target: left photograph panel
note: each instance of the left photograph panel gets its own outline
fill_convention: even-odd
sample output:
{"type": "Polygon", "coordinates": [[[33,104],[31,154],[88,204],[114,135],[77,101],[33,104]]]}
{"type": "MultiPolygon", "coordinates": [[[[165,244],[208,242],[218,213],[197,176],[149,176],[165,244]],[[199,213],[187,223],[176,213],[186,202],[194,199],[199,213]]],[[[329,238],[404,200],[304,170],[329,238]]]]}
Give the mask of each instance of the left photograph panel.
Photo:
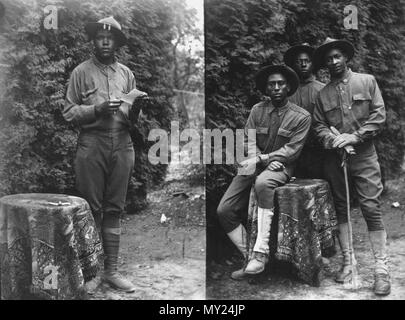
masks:
{"type": "Polygon", "coordinates": [[[203,0],[70,0],[50,1],[0,0],[0,299],[103,300],[156,300],[205,299],[205,169],[200,156],[204,123],[204,57],[203,0]]]}

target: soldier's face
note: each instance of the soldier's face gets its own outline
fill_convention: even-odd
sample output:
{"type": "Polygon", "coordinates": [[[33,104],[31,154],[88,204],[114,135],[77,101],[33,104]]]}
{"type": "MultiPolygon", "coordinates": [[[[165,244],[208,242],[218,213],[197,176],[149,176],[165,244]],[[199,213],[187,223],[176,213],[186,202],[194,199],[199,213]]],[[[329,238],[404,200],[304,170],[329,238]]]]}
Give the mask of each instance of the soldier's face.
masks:
{"type": "Polygon", "coordinates": [[[329,71],[332,76],[336,76],[340,75],[345,72],[345,71],[347,67],[347,60],[348,60],[346,55],[342,50],[338,49],[331,49],[326,53],[325,57],[326,61],[326,65],[329,70],[329,71]]]}
{"type": "Polygon", "coordinates": [[[288,93],[290,89],[288,82],[284,75],[277,73],[269,76],[267,82],[266,89],[268,96],[270,96],[271,100],[277,103],[279,103],[283,101],[287,98],[288,93]]]}
{"type": "Polygon", "coordinates": [[[303,52],[298,54],[294,62],[294,65],[297,72],[300,77],[305,79],[309,77],[312,73],[312,61],[310,57],[307,53],[303,52]]]}
{"type": "Polygon", "coordinates": [[[101,58],[102,59],[107,59],[113,57],[114,53],[116,49],[116,40],[114,35],[111,31],[107,30],[99,30],[96,35],[93,42],[94,42],[96,56],[101,58]]]}

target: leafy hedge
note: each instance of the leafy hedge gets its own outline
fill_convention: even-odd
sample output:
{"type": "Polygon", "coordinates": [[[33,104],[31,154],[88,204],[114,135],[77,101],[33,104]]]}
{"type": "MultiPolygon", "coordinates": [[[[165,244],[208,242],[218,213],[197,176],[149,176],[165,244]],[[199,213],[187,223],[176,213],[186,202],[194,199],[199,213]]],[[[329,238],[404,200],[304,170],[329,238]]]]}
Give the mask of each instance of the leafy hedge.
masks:
{"type": "MultiPolygon", "coordinates": [[[[405,65],[404,48],[405,36],[402,19],[404,15],[404,1],[355,0],[349,3],[357,6],[359,21],[358,30],[346,30],[343,25],[344,11],[347,1],[317,0],[286,1],[282,0],[263,1],[256,0],[205,0],[206,80],[206,127],[211,128],[243,128],[251,107],[260,100],[259,92],[255,91],[253,77],[262,65],[282,62],[283,53],[292,45],[306,41],[317,47],[327,36],[348,39],[355,45],[356,55],[350,64],[354,71],[370,73],[375,76],[382,91],[388,113],[387,122],[376,143],[384,177],[393,177],[398,171],[404,157],[405,140],[400,121],[404,119],[405,85],[403,78],[405,65]]],[[[215,210],[232,178],[233,168],[220,165],[207,166],[206,188],[207,192],[207,205],[208,239],[221,232],[216,220],[215,210]]],[[[214,247],[208,247],[208,253],[219,256],[214,247]]],[[[326,74],[322,72],[319,76],[323,80],[326,74]]]]}
{"type": "Polygon", "coordinates": [[[2,25],[2,40],[6,45],[3,61],[10,65],[5,76],[5,93],[0,102],[1,114],[0,165],[0,194],[31,192],[74,193],[73,159],[75,152],[77,137],[77,128],[65,121],[62,116],[65,93],[70,73],[80,63],[88,58],[92,52],[92,43],[88,42],[84,30],[84,25],[90,21],[95,21],[111,14],[120,22],[129,40],[129,45],[119,50],[119,60],[133,70],[139,89],[149,93],[152,98],[146,113],[132,133],[136,156],[135,172],[131,180],[128,196],[128,211],[133,211],[145,205],[146,187],[161,182],[166,172],[166,165],[151,165],[147,159],[147,152],[152,142],[146,141],[150,129],[156,127],[168,130],[174,109],[169,102],[173,94],[172,88],[173,40],[177,35],[174,27],[182,10],[186,10],[184,0],[158,0],[116,1],[76,0],[55,2],[58,8],[58,30],[45,30],[42,22],[45,16],[43,9],[49,2],[44,0],[29,2],[21,0],[5,0],[6,15],[2,25]],[[176,13],[173,5],[176,2],[176,13]]]}

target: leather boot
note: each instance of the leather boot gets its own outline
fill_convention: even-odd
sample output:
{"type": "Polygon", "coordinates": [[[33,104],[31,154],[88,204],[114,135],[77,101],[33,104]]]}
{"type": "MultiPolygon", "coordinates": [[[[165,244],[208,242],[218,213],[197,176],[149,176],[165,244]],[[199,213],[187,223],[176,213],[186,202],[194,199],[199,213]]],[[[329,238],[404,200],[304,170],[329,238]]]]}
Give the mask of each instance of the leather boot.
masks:
{"type": "MultiPolygon", "coordinates": [[[[350,255],[351,255],[349,243],[349,233],[348,223],[338,224],[339,232],[338,238],[340,246],[342,253],[343,259],[342,266],[340,270],[337,274],[334,280],[338,283],[346,283],[352,280],[352,267],[350,263],[350,255]]],[[[352,262],[355,263],[355,261],[352,262]]]]}
{"type": "Polygon", "coordinates": [[[384,296],[390,294],[391,290],[391,283],[388,266],[388,259],[386,247],[386,241],[387,235],[385,230],[380,230],[378,231],[370,231],[369,236],[374,256],[375,262],[374,279],[375,277],[374,290],[374,294],[384,296]]]}
{"type": "Polygon", "coordinates": [[[258,207],[258,230],[256,242],[253,250],[254,253],[246,268],[245,269],[245,273],[250,274],[258,274],[264,271],[266,263],[268,262],[269,250],[269,244],[271,224],[274,213],[271,209],[263,208],[258,207]]]}
{"type": "Polygon", "coordinates": [[[266,263],[268,262],[268,255],[265,254],[260,252],[255,252],[254,250],[252,257],[249,261],[248,265],[245,269],[245,273],[248,274],[258,274],[264,271],[266,263]]]}
{"type": "Polygon", "coordinates": [[[118,258],[120,238],[120,228],[102,228],[103,238],[103,245],[105,257],[104,266],[104,273],[102,277],[103,281],[105,282],[115,289],[123,292],[130,293],[135,291],[135,286],[128,280],[123,277],[118,271],[118,258]]]}
{"type": "MultiPolygon", "coordinates": [[[[239,226],[227,234],[228,236],[234,244],[238,249],[245,259],[247,258],[247,250],[246,235],[246,231],[242,224],[239,225],[239,226]]],[[[247,275],[246,275],[244,271],[244,267],[240,269],[233,272],[232,271],[231,278],[234,280],[241,280],[245,279],[247,275]]]]}

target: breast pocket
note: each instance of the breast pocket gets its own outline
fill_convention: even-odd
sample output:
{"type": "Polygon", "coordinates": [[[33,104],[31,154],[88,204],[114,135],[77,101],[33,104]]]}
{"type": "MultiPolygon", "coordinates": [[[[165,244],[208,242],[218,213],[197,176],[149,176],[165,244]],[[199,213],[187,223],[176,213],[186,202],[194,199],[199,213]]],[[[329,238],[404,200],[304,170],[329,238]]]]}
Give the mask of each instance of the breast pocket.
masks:
{"type": "Polygon", "coordinates": [[[364,121],[368,119],[370,110],[371,96],[366,94],[360,93],[362,94],[354,94],[352,100],[351,109],[356,120],[360,122],[364,121]]]}
{"type": "Polygon", "coordinates": [[[269,129],[268,127],[257,127],[256,130],[256,134],[257,144],[261,150],[264,150],[265,147],[268,139],[268,135],[269,129]]]}
{"type": "Polygon", "coordinates": [[[336,103],[333,103],[329,105],[324,110],[326,119],[327,119],[329,125],[332,126],[339,127],[342,123],[342,115],[340,106],[336,103]]]}
{"type": "Polygon", "coordinates": [[[278,129],[276,140],[273,147],[273,151],[274,151],[282,147],[290,141],[293,135],[293,131],[283,128],[279,128],[279,131],[278,129]]]}

